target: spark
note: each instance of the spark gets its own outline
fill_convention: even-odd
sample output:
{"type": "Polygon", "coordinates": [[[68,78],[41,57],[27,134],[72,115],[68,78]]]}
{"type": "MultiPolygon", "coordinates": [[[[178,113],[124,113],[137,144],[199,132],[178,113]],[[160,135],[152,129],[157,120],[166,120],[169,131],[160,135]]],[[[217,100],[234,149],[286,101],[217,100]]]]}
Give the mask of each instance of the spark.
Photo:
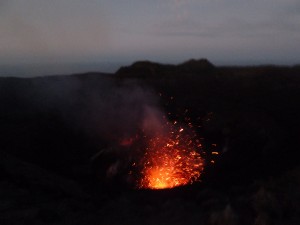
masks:
{"type": "Polygon", "coordinates": [[[192,139],[195,135],[191,135],[184,129],[182,127],[176,128],[177,121],[173,123],[165,123],[170,125],[168,134],[161,134],[161,136],[149,139],[146,149],[146,152],[140,162],[142,165],[141,178],[138,182],[138,188],[147,189],[158,189],[173,188],[179,186],[190,184],[196,181],[199,181],[199,178],[202,173],[204,166],[204,162],[199,152],[201,148],[201,144],[192,139]]]}

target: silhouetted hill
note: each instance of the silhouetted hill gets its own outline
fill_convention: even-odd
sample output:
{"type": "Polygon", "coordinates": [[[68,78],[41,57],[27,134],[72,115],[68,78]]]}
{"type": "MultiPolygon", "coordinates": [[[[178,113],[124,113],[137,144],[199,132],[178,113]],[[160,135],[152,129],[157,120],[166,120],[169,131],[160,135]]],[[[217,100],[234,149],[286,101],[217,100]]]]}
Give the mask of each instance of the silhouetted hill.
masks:
{"type": "Polygon", "coordinates": [[[206,59],[198,59],[200,60],[191,59],[177,66],[179,71],[182,72],[199,73],[203,72],[207,72],[212,70],[216,67],[213,64],[206,59]]]}
{"type": "Polygon", "coordinates": [[[122,67],[116,72],[117,76],[122,77],[145,77],[149,78],[150,75],[150,77],[161,76],[170,74],[189,73],[201,73],[210,71],[215,68],[213,64],[211,63],[206,59],[200,59],[198,60],[192,59],[190,60],[178,65],[168,65],[147,61],[142,61],[136,62],[129,66],[122,67]]]}
{"type": "Polygon", "coordinates": [[[121,67],[116,73],[119,76],[123,76],[121,77],[127,76],[136,77],[140,77],[157,76],[166,71],[173,71],[175,70],[175,66],[173,65],[166,65],[152,62],[148,61],[140,61],[134,63],[130,66],[121,67]]]}

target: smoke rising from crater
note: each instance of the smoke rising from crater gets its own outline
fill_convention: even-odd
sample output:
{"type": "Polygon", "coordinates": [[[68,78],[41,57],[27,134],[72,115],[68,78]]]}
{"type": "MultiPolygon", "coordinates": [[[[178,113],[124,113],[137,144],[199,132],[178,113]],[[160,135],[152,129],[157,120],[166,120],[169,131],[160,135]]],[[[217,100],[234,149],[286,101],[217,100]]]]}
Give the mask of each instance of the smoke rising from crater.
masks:
{"type": "Polygon", "coordinates": [[[88,79],[74,76],[75,77],[61,78],[33,79],[33,86],[25,95],[33,98],[27,98],[27,102],[39,109],[43,111],[59,113],[65,122],[75,129],[82,131],[91,136],[110,142],[117,142],[124,138],[128,138],[134,136],[139,129],[144,129],[148,134],[156,130],[159,132],[163,113],[159,107],[159,99],[153,90],[134,81],[124,82],[119,83],[110,77],[106,76],[96,76],[88,79]]]}

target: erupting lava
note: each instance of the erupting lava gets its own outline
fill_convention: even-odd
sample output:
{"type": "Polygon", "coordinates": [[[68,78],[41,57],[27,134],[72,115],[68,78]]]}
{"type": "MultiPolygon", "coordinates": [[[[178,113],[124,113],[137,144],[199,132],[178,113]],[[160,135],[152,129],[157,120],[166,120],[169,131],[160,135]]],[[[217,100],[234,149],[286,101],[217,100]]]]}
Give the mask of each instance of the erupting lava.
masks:
{"type": "Polygon", "coordinates": [[[154,137],[148,139],[146,150],[140,162],[142,166],[141,178],[138,184],[138,188],[143,189],[160,189],[173,188],[179,186],[190,184],[198,180],[203,170],[203,160],[197,150],[201,149],[201,144],[195,135],[191,135],[190,131],[181,127],[177,127],[177,121],[172,124],[166,122],[167,132],[160,134],[153,135],[154,137]]]}

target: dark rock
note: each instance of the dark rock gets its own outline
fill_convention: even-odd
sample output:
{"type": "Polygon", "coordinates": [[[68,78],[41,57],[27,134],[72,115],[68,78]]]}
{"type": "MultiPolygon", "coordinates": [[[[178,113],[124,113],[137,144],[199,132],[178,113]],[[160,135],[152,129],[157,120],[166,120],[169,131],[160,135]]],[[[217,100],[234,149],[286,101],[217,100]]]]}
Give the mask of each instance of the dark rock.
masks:
{"type": "Polygon", "coordinates": [[[83,192],[77,184],[71,180],[66,179],[56,175],[37,166],[17,159],[17,158],[11,156],[6,153],[0,152],[0,164],[5,170],[9,176],[12,181],[17,184],[31,189],[49,193],[50,194],[59,194],[63,195],[72,196],[85,199],[89,196],[83,192]]]}

